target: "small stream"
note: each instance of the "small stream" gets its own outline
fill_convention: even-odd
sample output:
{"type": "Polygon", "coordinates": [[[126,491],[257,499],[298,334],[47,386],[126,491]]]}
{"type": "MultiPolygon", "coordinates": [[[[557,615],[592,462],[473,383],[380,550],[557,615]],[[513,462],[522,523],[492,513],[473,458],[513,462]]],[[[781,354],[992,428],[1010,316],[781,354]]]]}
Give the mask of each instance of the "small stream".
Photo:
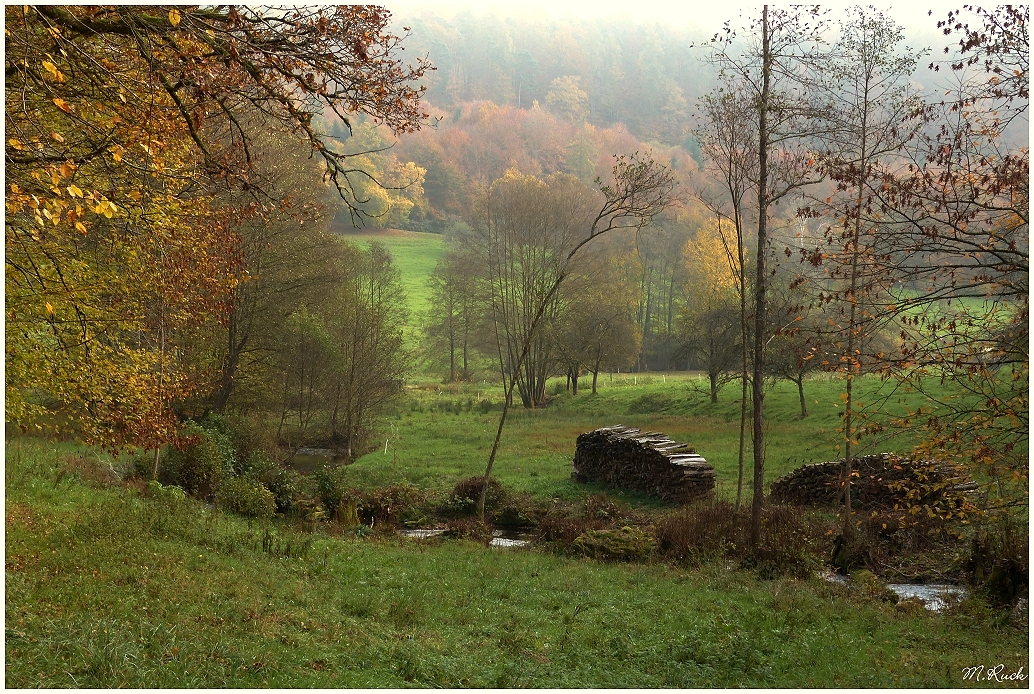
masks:
{"type": "MultiPolygon", "coordinates": [[[[493,531],[493,536],[489,546],[501,548],[510,548],[523,547],[529,545],[535,536],[531,533],[519,530],[507,529],[493,531]]],[[[399,535],[415,539],[425,539],[439,536],[445,533],[447,529],[404,529],[397,531],[399,535]]]]}
{"type": "MultiPolygon", "coordinates": [[[[920,600],[929,611],[940,612],[951,602],[964,598],[968,593],[967,589],[962,586],[947,584],[905,584],[894,583],[886,584],[887,588],[896,594],[900,600],[915,598],[920,600]]],[[[828,572],[820,575],[823,579],[829,582],[847,586],[852,582],[848,577],[832,572],[828,572]]]]}
{"type": "Polygon", "coordinates": [[[887,584],[887,588],[894,592],[902,600],[913,598],[918,598],[929,611],[941,612],[949,603],[964,598],[968,593],[964,587],[955,585],[943,584],[887,584]]]}

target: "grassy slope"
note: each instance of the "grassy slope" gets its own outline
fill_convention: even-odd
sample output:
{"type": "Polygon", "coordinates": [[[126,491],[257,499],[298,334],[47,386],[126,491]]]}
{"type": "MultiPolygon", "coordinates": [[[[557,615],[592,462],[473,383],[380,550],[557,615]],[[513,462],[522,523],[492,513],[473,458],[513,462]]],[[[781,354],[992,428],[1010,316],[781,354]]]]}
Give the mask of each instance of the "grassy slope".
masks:
{"type": "Polygon", "coordinates": [[[407,337],[413,342],[415,333],[421,324],[421,316],[427,309],[430,294],[426,283],[438,260],[444,253],[444,238],[437,234],[396,230],[383,230],[343,234],[344,238],[361,245],[374,241],[380,242],[391,252],[396,266],[401,274],[403,286],[407,296],[410,315],[407,327],[407,337]]]}
{"type": "Polygon", "coordinates": [[[719,567],[690,571],[660,565],[611,565],[556,557],[533,551],[498,551],[465,542],[449,541],[418,545],[392,537],[369,539],[302,536],[280,525],[269,530],[280,552],[262,551],[264,528],[210,511],[193,502],[161,503],[120,487],[94,488],[59,473],[61,450],[22,439],[6,446],[6,687],[399,687],[404,686],[661,687],[771,686],[776,687],[959,687],[963,666],[1004,663],[1013,670],[1027,659],[1027,633],[998,623],[976,599],[948,616],[897,608],[823,581],[764,581],[719,567]]]}
{"type": "MultiPolygon", "coordinates": [[[[738,384],[731,384],[722,391],[717,406],[710,403],[704,380],[683,373],[675,375],[601,376],[597,396],[586,390],[573,397],[563,392],[548,408],[532,411],[515,408],[508,418],[499,457],[494,472],[507,487],[541,496],[570,497],[587,493],[587,488],[569,480],[577,434],[597,427],[621,423],[663,432],[694,447],[716,468],[720,493],[728,497],[735,497],[739,427],[738,384]]],[[[358,460],[350,469],[358,484],[379,484],[405,479],[423,486],[447,489],[464,477],[483,473],[498,421],[501,398],[500,387],[486,383],[445,386],[428,383],[409,387],[409,400],[390,424],[396,432],[385,455],[383,436],[378,450],[358,460]],[[486,398],[494,402],[491,411],[482,414],[477,402],[486,398]]],[[[766,395],[766,479],[767,483],[803,464],[834,459],[839,456],[842,382],[823,377],[806,382],[809,416],[801,420],[795,384],[778,381],[766,395]]],[[[902,412],[905,404],[918,405],[919,395],[890,391],[891,386],[871,377],[857,381],[857,400],[875,404],[879,392],[887,399],[883,407],[902,412]]],[[[859,453],[909,450],[915,441],[913,431],[866,443],[859,453]]],[[[752,466],[748,430],[746,487],[750,486],[752,466]]]]}

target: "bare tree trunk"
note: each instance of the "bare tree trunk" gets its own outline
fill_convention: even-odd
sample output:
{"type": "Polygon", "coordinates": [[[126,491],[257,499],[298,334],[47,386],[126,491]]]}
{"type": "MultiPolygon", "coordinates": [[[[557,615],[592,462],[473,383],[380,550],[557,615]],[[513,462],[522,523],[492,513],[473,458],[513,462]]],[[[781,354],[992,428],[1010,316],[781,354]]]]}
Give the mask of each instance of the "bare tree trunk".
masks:
{"type": "Polygon", "coordinates": [[[805,418],[808,416],[806,404],[806,400],[803,385],[803,375],[795,381],[798,387],[800,404],[801,406],[801,419],[805,418]]]}
{"type": "Polygon", "coordinates": [[[768,150],[769,146],[768,115],[772,61],[769,30],[768,5],[764,5],[762,16],[763,44],[762,63],[762,91],[759,106],[759,151],[758,220],[755,301],[755,321],[753,379],[753,442],[754,476],[751,520],[750,547],[755,548],[760,544],[764,481],[763,383],[764,369],[766,278],[765,262],[767,242],[768,172],[768,150]]]}
{"type": "Polygon", "coordinates": [[[506,397],[484,477],[477,507],[477,514],[480,521],[485,523],[485,506],[487,494],[488,483],[497,454],[503,428],[512,400],[512,395],[520,369],[529,354],[538,325],[542,318],[548,305],[558,290],[566,274],[562,271],[558,276],[540,304],[531,324],[516,364],[513,365],[511,378],[506,393],[506,397]]]}

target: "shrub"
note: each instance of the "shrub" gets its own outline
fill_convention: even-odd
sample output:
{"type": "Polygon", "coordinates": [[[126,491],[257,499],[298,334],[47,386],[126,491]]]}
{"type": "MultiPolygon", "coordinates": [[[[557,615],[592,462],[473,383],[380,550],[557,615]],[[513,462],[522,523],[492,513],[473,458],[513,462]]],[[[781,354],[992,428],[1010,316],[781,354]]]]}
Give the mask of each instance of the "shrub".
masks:
{"type": "Polygon", "coordinates": [[[234,450],[233,463],[235,475],[242,476],[250,474],[256,475],[276,465],[276,442],[271,432],[258,423],[241,417],[232,416],[218,419],[220,431],[226,434],[234,450]]]}
{"type": "Polygon", "coordinates": [[[347,496],[349,492],[339,471],[341,469],[322,464],[313,471],[312,478],[316,499],[322,503],[328,514],[333,513],[347,496]]]}
{"type": "Polygon", "coordinates": [[[273,494],[260,483],[243,478],[227,477],[223,481],[216,497],[216,503],[222,509],[234,512],[249,518],[272,518],[276,511],[276,504],[273,494]]]}
{"type": "Polygon", "coordinates": [[[618,530],[588,530],[577,538],[574,542],[574,546],[586,556],[596,559],[628,561],[633,561],[643,559],[652,553],[656,546],[656,540],[644,529],[626,526],[618,530]]]}
{"type": "Polygon", "coordinates": [[[866,599],[885,602],[897,603],[899,599],[896,593],[891,590],[869,570],[862,570],[851,573],[851,578],[852,584],[866,599]]]}
{"type": "Polygon", "coordinates": [[[364,520],[369,519],[371,523],[379,523],[387,525],[396,525],[400,522],[418,523],[425,514],[422,507],[427,502],[427,494],[413,485],[404,483],[378,489],[365,496],[361,496],[358,503],[360,515],[364,520]]]}
{"type": "Polygon", "coordinates": [[[972,585],[986,595],[989,602],[997,608],[1014,604],[1028,586],[1029,567],[1028,563],[1029,539],[1025,528],[1007,514],[1001,514],[986,521],[973,535],[969,554],[962,567],[972,585]]]}
{"type": "Polygon", "coordinates": [[[804,576],[821,564],[821,541],[826,529],[808,518],[799,507],[770,504],[763,509],[761,541],[757,547],[749,549],[750,508],[744,507],[737,511],[732,503],[716,500],[686,507],[659,522],[656,531],[659,549],[662,555],[678,562],[694,565],[723,558],[738,558],[764,578],[771,578],[785,574],[804,576]]]}
{"type": "MultiPolygon", "coordinates": [[[[474,476],[462,480],[456,484],[447,502],[440,507],[441,512],[449,516],[460,516],[473,514],[476,510],[477,504],[485,479],[481,476],[474,476]]],[[[500,482],[494,478],[489,478],[485,507],[487,513],[500,507],[506,500],[507,494],[500,482]]]]}
{"type": "Polygon", "coordinates": [[[297,511],[301,499],[311,497],[308,491],[305,477],[296,471],[276,466],[260,471],[255,478],[267,489],[272,493],[276,507],[276,513],[287,514],[297,511]]]}
{"type": "Polygon", "coordinates": [[[158,480],[152,480],[148,482],[146,489],[148,496],[155,500],[170,503],[177,503],[186,500],[186,493],[180,487],[172,485],[162,485],[158,480]]]}
{"type": "Polygon", "coordinates": [[[125,473],[126,478],[139,478],[145,480],[150,480],[153,474],[154,462],[153,455],[142,454],[134,456],[129,463],[128,468],[125,473]]]}
{"type": "Polygon", "coordinates": [[[537,541],[553,542],[563,545],[569,545],[588,530],[599,530],[606,526],[602,520],[590,520],[583,518],[574,518],[561,514],[551,513],[542,518],[538,526],[537,541]]]}
{"type": "Polygon", "coordinates": [[[59,475],[73,475],[88,485],[102,487],[108,486],[118,481],[119,477],[109,462],[102,461],[98,456],[76,455],[64,456],[62,469],[59,475]]]}
{"type": "Polygon", "coordinates": [[[194,422],[188,421],[183,428],[185,442],[181,447],[169,450],[159,468],[158,480],[162,483],[177,485],[193,496],[208,499],[214,496],[224,478],[232,474],[235,459],[229,437],[216,430],[211,431],[194,422]]]}
{"type": "Polygon", "coordinates": [[[541,512],[535,505],[530,496],[525,494],[518,496],[509,496],[505,503],[492,514],[492,522],[497,525],[512,527],[531,527],[536,525],[541,512]]]}
{"type": "Polygon", "coordinates": [[[786,574],[804,578],[821,564],[820,538],[824,536],[824,528],[815,523],[810,523],[800,507],[771,504],[764,508],[762,519],[762,537],[758,546],[744,555],[745,565],[753,569],[763,578],[773,578],[786,574]]]}
{"type": "Polygon", "coordinates": [[[471,518],[464,518],[451,520],[447,524],[447,530],[446,534],[451,537],[470,539],[487,544],[491,539],[492,535],[491,530],[488,526],[477,519],[471,518]]]}
{"type": "Polygon", "coordinates": [[[610,498],[605,494],[593,494],[586,498],[584,504],[584,517],[589,520],[608,520],[612,521],[627,514],[629,509],[618,502],[610,498]]]}

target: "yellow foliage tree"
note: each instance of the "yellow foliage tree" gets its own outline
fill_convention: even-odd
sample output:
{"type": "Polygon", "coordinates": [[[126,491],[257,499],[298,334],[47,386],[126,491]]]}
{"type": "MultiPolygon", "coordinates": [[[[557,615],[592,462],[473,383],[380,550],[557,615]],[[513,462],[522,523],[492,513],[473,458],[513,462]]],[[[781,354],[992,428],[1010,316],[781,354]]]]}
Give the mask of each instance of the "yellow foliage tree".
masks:
{"type": "Polygon", "coordinates": [[[682,256],[687,267],[689,278],[686,287],[686,301],[679,315],[681,352],[694,358],[708,376],[711,401],[717,403],[719,387],[737,376],[729,370],[736,365],[740,347],[738,282],[739,270],[735,255],[729,254],[717,225],[712,221],[706,225],[683,247],[682,256]]]}

